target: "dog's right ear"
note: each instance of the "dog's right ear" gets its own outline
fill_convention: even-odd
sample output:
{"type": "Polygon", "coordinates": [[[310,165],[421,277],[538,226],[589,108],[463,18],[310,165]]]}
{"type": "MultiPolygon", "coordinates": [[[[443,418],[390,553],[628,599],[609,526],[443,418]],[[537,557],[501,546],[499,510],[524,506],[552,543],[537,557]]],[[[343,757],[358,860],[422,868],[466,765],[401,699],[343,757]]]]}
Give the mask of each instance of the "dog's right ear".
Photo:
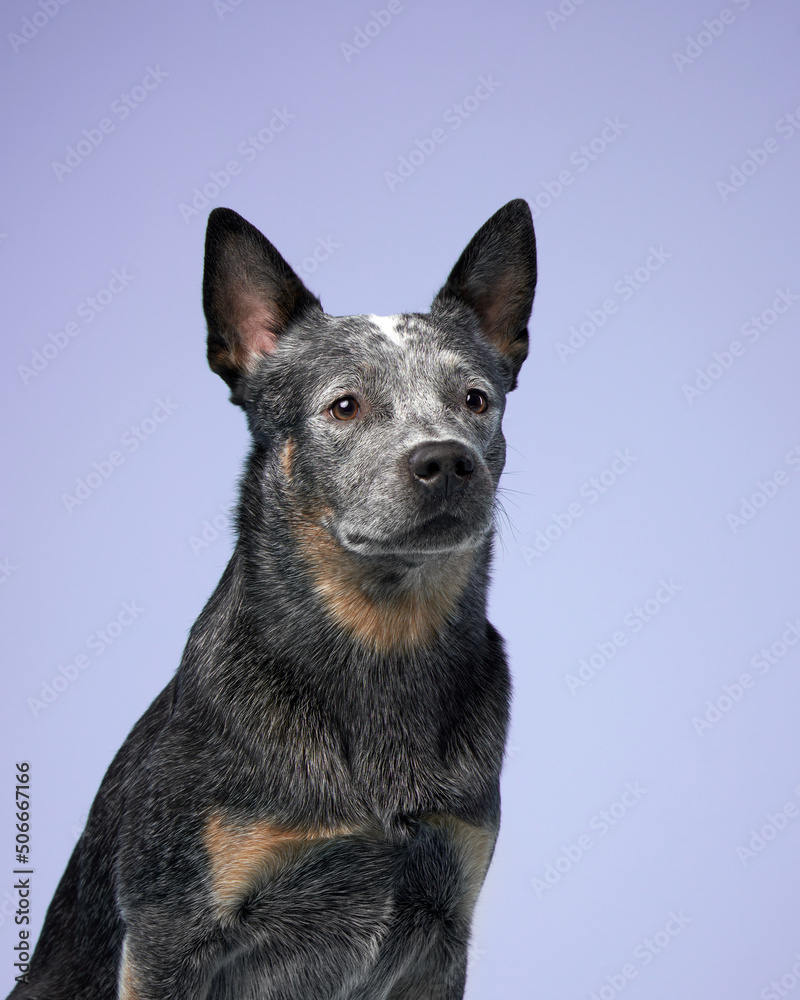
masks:
{"type": "Polygon", "coordinates": [[[206,232],[203,289],[203,306],[208,327],[207,355],[210,367],[226,381],[230,388],[232,402],[242,403],[241,382],[261,355],[274,353],[280,338],[291,322],[310,309],[322,310],[320,302],[307,288],[271,243],[254,227],[234,211],[226,208],[215,208],[210,214],[206,232]]]}

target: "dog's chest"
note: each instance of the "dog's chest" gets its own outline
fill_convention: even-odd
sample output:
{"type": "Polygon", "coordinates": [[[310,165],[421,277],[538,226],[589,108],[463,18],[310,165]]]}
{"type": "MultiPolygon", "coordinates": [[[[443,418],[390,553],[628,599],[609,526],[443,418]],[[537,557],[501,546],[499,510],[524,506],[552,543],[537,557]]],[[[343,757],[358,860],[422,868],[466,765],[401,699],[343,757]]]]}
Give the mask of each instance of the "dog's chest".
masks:
{"type": "Polygon", "coordinates": [[[468,760],[448,761],[433,739],[412,739],[407,734],[389,733],[377,738],[367,739],[355,746],[350,762],[350,771],[353,783],[369,806],[378,816],[389,819],[397,815],[417,815],[426,811],[451,811],[474,795],[474,788],[480,777],[468,760]]]}
{"type": "Polygon", "coordinates": [[[459,813],[466,807],[468,812],[479,812],[487,787],[496,786],[503,751],[504,721],[494,717],[490,703],[473,704],[469,713],[451,704],[445,712],[432,684],[426,699],[408,689],[371,683],[368,690],[347,712],[352,720],[343,743],[348,777],[359,797],[384,821],[398,814],[416,816],[428,812],[459,813]]]}
{"type": "MultiPolygon", "coordinates": [[[[216,919],[225,928],[260,921],[290,921],[292,947],[316,956],[331,948],[340,968],[337,989],[326,996],[384,999],[394,994],[391,987],[400,972],[419,965],[424,982],[429,970],[425,968],[431,942],[468,924],[494,848],[497,827],[472,824],[452,815],[433,812],[406,826],[400,837],[387,838],[379,827],[366,824],[362,828],[290,829],[260,820],[244,824],[219,815],[211,816],[206,827],[209,899],[216,919]],[[324,921],[324,934],[314,930],[320,918],[324,921]]],[[[223,967],[207,995],[215,1000],[271,995],[274,955],[270,948],[256,947],[223,967]]]]}
{"type": "Polygon", "coordinates": [[[375,820],[322,828],[292,828],[267,820],[242,820],[216,812],[207,817],[203,833],[207,870],[207,884],[218,916],[224,920],[231,917],[250,899],[250,906],[270,883],[283,878],[291,868],[304,875],[296,884],[308,883],[309,891],[334,859],[341,868],[350,872],[347,892],[355,890],[360,879],[365,879],[375,887],[382,886],[389,901],[403,884],[420,903],[452,887],[460,908],[471,911],[491,857],[497,830],[493,823],[475,824],[448,813],[431,812],[397,826],[391,834],[375,820]]]}

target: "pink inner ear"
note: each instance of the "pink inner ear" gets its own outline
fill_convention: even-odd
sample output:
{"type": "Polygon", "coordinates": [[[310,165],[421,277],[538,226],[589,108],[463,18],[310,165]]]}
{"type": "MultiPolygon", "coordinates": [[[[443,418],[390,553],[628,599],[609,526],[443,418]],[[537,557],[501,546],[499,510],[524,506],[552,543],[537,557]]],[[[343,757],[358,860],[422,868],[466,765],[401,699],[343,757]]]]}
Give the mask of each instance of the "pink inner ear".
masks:
{"type": "Polygon", "coordinates": [[[239,298],[239,306],[236,324],[245,351],[250,358],[262,354],[271,354],[277,349],[277,332],[279,328],[278,314],[268,303],[251,296],[239,298]]]}

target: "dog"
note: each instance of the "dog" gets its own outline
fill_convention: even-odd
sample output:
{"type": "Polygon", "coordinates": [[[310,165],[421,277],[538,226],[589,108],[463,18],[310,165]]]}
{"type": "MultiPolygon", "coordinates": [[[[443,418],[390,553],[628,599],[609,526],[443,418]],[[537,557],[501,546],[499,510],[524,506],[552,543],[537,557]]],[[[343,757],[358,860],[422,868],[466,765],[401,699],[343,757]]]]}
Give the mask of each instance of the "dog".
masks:
{"type": "Polygon", "coordinates": [[[472,912],[494,850],[500,816],[499,778],[508,724],[510,680],[502,639],[486,618],[486,596],[499,476],[505,463],[502,411],[525,358],[536,277],[536,249],[530,209],[515,199],[495,213],[472,238],[426,314],[331,316],[264,236],[234,211],[218,207],[208,217],[203,286],[208,361],[246,415],[253,442],[241,483],[235,552],[192,630],[177,673],[131,732],[107,772],[48,912],[30,967],[9,996],[15,1000],[452,1000],[463,997],[472,912]]]}

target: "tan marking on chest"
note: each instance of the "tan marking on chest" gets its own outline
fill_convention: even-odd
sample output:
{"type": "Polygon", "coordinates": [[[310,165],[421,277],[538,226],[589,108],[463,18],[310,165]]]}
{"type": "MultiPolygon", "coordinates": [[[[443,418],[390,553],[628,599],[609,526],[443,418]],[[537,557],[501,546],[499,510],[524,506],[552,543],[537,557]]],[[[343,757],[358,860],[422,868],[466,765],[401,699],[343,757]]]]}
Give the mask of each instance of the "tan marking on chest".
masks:
{"type": "Polygon", "coordinates": [[[353,828],[322,828],[302,830],[286,828],[267,821],[256,821],[244,826],[215,813],[209,819],[204,830],[204,838],[209,864],[212,894],[220,910],[226,913],[235,908],[254,887],[314,845],[340,837],[352,835],[358,831],[353,828]]]}
{"type": "Polygon", "coordinates": [[[407,652],[417,647],[430,645],[453,614],[469,580],[475,558],[473,550],[451,553],[432,565],[410,573],[390,594],[376,594],[375,582],[362,562],[343,549],[325,529],[305,522],[297,533],[300,550],[310,570],[315,587],[327,610],[337,623],[364,643],[380,652],[407,652]]]}
{"type": "Polygon", "coordinates": [[[446,835],[455,848],[460,860],[465,892],[461,904],[463,916],[470,920],[477,898],[486,876],[496,841],[497,829],[475,826],[459,818],[446,814],[432,814],[423,818],[423,822],[440,830],[446,835]]]}

